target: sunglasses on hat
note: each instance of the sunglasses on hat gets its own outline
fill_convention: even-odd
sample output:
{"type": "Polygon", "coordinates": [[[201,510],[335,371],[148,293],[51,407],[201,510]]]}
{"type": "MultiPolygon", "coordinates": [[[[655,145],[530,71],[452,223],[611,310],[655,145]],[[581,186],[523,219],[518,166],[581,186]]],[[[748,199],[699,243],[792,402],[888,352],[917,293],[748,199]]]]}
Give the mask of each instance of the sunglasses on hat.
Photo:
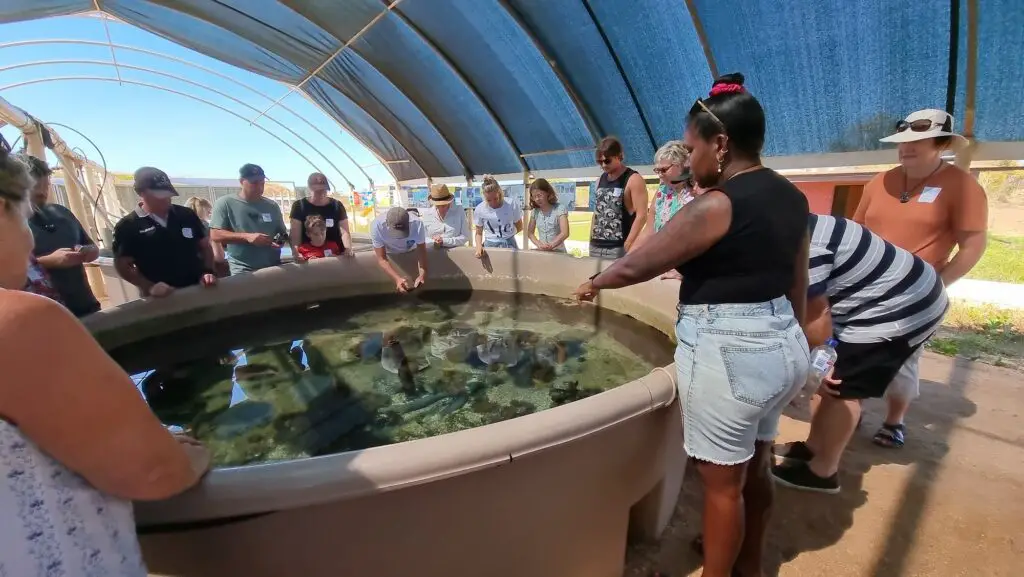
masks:
{"type": "Polygon", "coordinates": [[[919,119],[911,122],[905,120],[901,120],[896,123],[896,130],[898,133],[907,131],[908,129],[913,132],[927,132],[937,127],[946,132],[952,131],[948,119],[940,123],[930,119],[919,119]]]}

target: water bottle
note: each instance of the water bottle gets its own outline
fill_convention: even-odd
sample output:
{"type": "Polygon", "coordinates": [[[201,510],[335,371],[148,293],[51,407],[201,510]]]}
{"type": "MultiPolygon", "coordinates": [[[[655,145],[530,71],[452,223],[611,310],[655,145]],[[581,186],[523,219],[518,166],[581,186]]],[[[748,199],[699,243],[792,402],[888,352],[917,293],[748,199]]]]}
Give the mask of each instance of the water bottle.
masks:
{"type": "Polygon", "coordinates": [[[835,348],[839,342],[834,338],[830,338],[823,344],[813,349],[811,353],[809,385],[816,386],[820,385],[825,376],[831,371],[837,359],[837,353],[835,348]]]}

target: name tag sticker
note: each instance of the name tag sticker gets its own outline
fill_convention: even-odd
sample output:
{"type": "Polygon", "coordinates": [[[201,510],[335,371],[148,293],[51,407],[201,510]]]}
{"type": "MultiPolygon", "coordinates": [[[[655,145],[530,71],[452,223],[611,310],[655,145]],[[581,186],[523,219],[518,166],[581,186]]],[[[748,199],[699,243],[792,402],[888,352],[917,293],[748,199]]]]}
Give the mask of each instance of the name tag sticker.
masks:
{"type": "Polygon", "coordinates": [[[933,203],[936,199],[941,191],[941,187],[925,187],[922,191],[918,198],[918,202],[923,203],[933,203]]]}
{"type": "Polygon", "coordinates": [[[328,257],[333,256],[333,253],[331,249],[325,249],[324,252],[325,257],[328,257]]]}
{"type": "Polygon", "coordinates": [[[326,221],[326,228],[330,228],[334,227],[335,222],[333,218],[327,218],[326,221]]]}
{"type": "Polygon", "coordinates": [[[268,223],[272,222],[272,218],[271,214],[267,213],[261,213],[261,218],[263,222],[268,223]]]}
{"type": "Polygon", "coordinates": [[[191,228],[182,228],[182,233],[184,238],[191,239],[193,238],[193,232],[191,228]]]}

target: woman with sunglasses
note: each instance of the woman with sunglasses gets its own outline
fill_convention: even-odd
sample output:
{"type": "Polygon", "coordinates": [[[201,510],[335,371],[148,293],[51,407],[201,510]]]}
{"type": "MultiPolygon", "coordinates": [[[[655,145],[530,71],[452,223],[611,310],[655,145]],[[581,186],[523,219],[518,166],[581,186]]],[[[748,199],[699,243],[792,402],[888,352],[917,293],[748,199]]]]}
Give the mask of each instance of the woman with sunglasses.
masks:
{"type": "Polygon", "coordinates": [[[687,120],[684,145],[689,152],[691,170],[696,183],[708,191],[684,207],[644,244],[580,286],[575,293],[580,300],[594,300],[599,290],[631,286],[675,268],[685,278],[680,286],[675,360],[684,422],[684,449],[695,461],[704,489],[704,577],[761,577],[765,532],[772,502],[771,449],[783,408],[807,381],[809,349],[801,327],[808,288],[808,202],[802,193],[784,177],[761,165],[760,156],[765,137],[765,115],[760,103],[744,89],[741,74],[731,74],[716,80],[709,98],[695,102],[687,120]]]}
{"type": "MultiPolygon", "coordinates": [[[[682,141],[674,140],[666,143],[655,153],[653,170],[659,177],[659,188],[651,201],[648,211],[650,217],[640,234],[635,246],[639,246],[657,232],[677,213],[680,208],[694,199],[698,193],[693,186],[689,163],[689,154],[682,141]]],[[[672,270],[661,276],[662,279],[681,279],[679,272],[672,270]]]]}
{"type": "MultiPolygon", "coordinates": [[[[964,137],[953,132],[953,117],[944,111],[927,109],[913,113],[898,123],[894,134],[880,140],[897,144],[900,166],[875,176],[866,186],[853,219],[896,246],[909,251],[934,267],[947,287],[965,275],[979,262],[986,248],[987,216],[987,200],[984,190],[969,173],[944,161],[941,156],[947,149],[960,147],[968,143],[964,137]],[[958,250],[951,260],[954,247],[958,250]]],[[[887,414],[882,427],[875,435],[874,443],[894,448],[903,447],[906,431],[903,421],[911,402],[919,394],[918,367],[922,346],[904,365],[886,390],[887,414]]]]}

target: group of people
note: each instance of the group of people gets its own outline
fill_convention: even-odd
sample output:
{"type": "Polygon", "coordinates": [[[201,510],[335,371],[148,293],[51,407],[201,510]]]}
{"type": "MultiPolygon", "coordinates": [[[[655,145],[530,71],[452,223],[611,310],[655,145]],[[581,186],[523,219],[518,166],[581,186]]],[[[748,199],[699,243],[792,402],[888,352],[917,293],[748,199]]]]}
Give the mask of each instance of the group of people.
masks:
{"type": "MultiPolygon", "coordinates": [[[[948,112],[928,109],[910,114],[885,141],[897,143],[901,164],[868,182],[853,219],[810,214],[807,199],[790,181],[760,164],[766,131],[764,111],[739,74],[717,78],[708,97],[697,99],[689,113],[683,140],[667,142],[653,159],[661,187],[649,202],[643,178],[625,164],[622,144],[610,137],[598,144],[595,160],[604,169],[597,186],[590,255],[616,260],[576,289],[579,299],[660,277],[679,282],[676,364],[684,427],[684,449],[693,460],[705,489],[702,543],[706,577],[759,576],[775,481],[787,487],[830,493],[839,492],[838,463],[860,420],[862,400],[886,396],[888,413],[874,441],[889,448],[906,443],[905,414],[919,387],[917,369],[922,346],[941,322],[948,305],[945,288],[970,271],[984,253],[987,223],[986,195],[971,175],[941,159],[942,152],[962,142],[948,112]],[[808,383],[810,349],[834,338],[839,359],[815,391],[810,434],[806,440],[773,447],[782,411],[808,383]]],[[[189,437],[169,433],[152,414],[130,380],[74,319],[99,310],[82,267],[99,256],[96,245],[69,210],[48,201],[50,169],[45,162],[0,148],[0,288],[0,343],[6,374],[0,393],[0,469],[10,482],[0,485],[0,504],[32,498],[73,531],[49,532],[31,515],[13,512],[21,524],[0,546],[0,557],[11,574],[33,574],[29,563],[41,562],[32,540],[43,534],[58,549],[75,550],[87,535],[95,567],[142,565],[127,500],[164,498],[193,486],[209,466],[209,453],[189,437]],[[61,362],[38,363],[38,349],[61,362]],[[70,480],[72,470],[87,484],[70,480]]],[[[296,261],[353,254],[345,206],[328,196],[329,181],[319,172],[308,177],[310,196],[293,203],[287,227],[278,204],[263,197],[266,177],[261,167],[249,163],[240,169],[241,192],[210,204],[193,198],[184,207],[171,203],[177,192],[164,172],[147,166],[134,173],[139,206],[115,225],[113,249],[118,273],[147,296],[163,297],[184,286],[216,285],[222,263],[232,275],[278,265],[282,246],[289,245],[296,261]]],[[[467,244],[466,219],[446,185],[431,187],[428,207],[416,212],[394,206],[374,220],[369,233],[378,264],[404,293],[427,282],[427,248],[453,248],[467,244]],[[410,280],[392,265],[389,254],[417,252],[418,276],[410,280]]],[[[487,176],[472,224],[478,258],[490,248],[516,248],[515,235],[524,231],[522,210],[505,199],[500,184],[487,176]]],[[[562,252],[570,230],[567,215],[550,183],[540,178],[528,189],[532,218],[524,236],[540,250],[562,252]]]]}
{"type": "MultiPolygon", "coordinates": [[[[767,126],[761,104],[745,89],[742,74],[717,78],[708,98],[697,99],[689,113],[681,155],[660,151],[656,166],[664,184],[645,214],[629,190],[634,177],[626,170],[602,176],[602,185],[620,189],[597,202],[602,210],[620,198],[600,219],[620,247],[599,246],[621,257],[577,288],[576,298],[592,301],[601,290],[625,287],[663,275],[680,278],[675,358],[684,425],[684,449],[695,463],[704,487],[703,533],[696,544],[704,554],[704,577],[760,576],[774,483],[803,490],[837,494],[839,461],[859,422],[864,399],[886,397],[888,414],[873,440],[882,447],[899,448],[907,441],[903,420],[911,400],[919,394],[918,365],[923,345],[941,323],[949,304],[944,288],[970,271],[984,253],[987,225],[987,203],[984,191],[971,175],[941,159],[944,151],[964,143],[947,111],[929,109],[916,112],[896,124],[894,134],[881,140],[897,144],[901,164],[868,182],[853,218],[810,214],[806,197],[788,180],[760,164],[767,126]],[[807,440],[774,446],[782,410],[809,384],[813,389],[811,430],[807,440]],[[835,339],[838,359],[819,383],[810,378],[811,349],[835,339]],[[684,172],[692,182],[676,189],[664,175],[684,172]],[[655,226],[634,237],[636,222],[653,217],[655,226]]],[[[600,146],[596,159],[604,168],[622,162],[600,146]]]]}

